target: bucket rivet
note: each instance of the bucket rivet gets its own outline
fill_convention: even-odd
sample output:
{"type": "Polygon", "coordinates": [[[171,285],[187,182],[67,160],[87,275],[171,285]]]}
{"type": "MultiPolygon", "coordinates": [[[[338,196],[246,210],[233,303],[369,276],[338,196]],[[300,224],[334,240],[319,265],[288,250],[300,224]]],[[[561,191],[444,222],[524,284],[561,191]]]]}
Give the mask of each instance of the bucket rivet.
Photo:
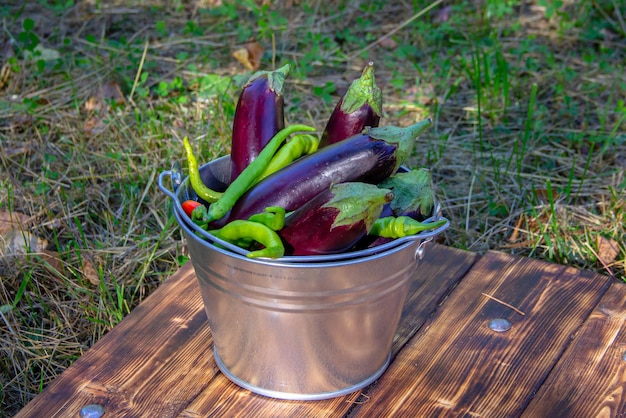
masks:
{"type": "Polygon", "coordinates": [[[105,409],[102,405],[94,404],[90,404],[81,408],[79,414],[80,418],[98,418],[102,417],[105,413],[105,409]]]}
{"type": "Polygon", "coordinates": [[[505,332],[511,329],[512,324],[511,323],[511,322],[506,319],[502,318],[496,318],[498,319],[494,319],[489,322],[489,327],[492,331],[499,332],[505,332]]]}

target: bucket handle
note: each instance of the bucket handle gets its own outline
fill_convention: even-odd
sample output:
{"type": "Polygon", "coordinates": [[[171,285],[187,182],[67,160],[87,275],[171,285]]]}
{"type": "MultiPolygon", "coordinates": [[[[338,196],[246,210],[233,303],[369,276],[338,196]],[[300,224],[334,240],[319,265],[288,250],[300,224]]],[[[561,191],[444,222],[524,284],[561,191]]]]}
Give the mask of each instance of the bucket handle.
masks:
{"type": "MultiPolygon", "coordinates": [[[[421,240],[415,253],[416,259],[422,259],[425,251],[424,246],[449,227],[451,221],[441,216],[437,216],[433,219],[448,221],[440,227],[414,235],[396,239],[393,247],[399,244],[410,241],[421,240]]],[[[182,181],[181,171],[175,167],[176,163],[174,163],[171,170],[164,171],[159,175],[158,182],[158,186],[162,192],[172,199],[176,204],[177,198],[175,192],[182,181]],[[174,191],[168,189],[165,185],[165,177],[170,177],[174,191]]],[[[199,228],[198,232],[213,241],[222,244],[236,253],[243,254],[247,253],[245,250],[223,241],[203,230],[199,228]]],[[[307,256],[307,258],[301,260],[302,257],[294,256],[281,257],[282,260],[295,262],[302,261],[314,261],[315,256],[307,256]]],[[[342,259],[347,257],[344,255],[335,255],[335,257],[321,257],[327,261],[333,261],[333,258],[342,259]]],[[[372,249],[372,254],[383,248],[372,249]]]]}
{"type": "Polygon", "coordinates": [[[422,260],[424,256],[426,244],[432,242],[435,236],[439,234],[449,226],[449,222],[446,218],[440,217],[440,219],[446,219],[447,223],[438,228],[432,230],[425,233],[420,234],[423,239],[418,246],[415,253],[415,258],[418,260],[422,260]]]}
{"type": "Polygon", "coordinates": [[[184,175],[181,165],[177,160],[172,163],[171,169],[163,172],[159,175],[158,184],[159,188],[167,195],[175,201],[177,198],[175,194],[182,183],[183,183],[184,175]],[[169,176],[171,180],[172,187],[172,191],[166,188],[164,184],[164,180],[165,176],[169,176]]]}
{"type": "MultiPolygon", "coordinates": [[[[175,201],[176,197],[175,193],[176,187],[174,187],[174,191],[170,191],[165,185],[164,180],[166,176],[172,177],[172,170],[167,170],[162,172],[159,176],[158,181],[158,185],[159,189],[169,197],[175,201]]],[[[174,185],[174,180],[172,179],[172,181],[173,187],[174,185]]]]}

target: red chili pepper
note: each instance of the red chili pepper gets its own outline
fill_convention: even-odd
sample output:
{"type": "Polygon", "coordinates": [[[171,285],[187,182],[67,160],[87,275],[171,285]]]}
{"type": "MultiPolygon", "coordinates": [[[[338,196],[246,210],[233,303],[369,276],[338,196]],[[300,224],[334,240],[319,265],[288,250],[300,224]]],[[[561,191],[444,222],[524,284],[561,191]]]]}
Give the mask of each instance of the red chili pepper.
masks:
{"type": "Polygon", "coordinates": [[[184,212],[190,217],[192,216],[192,213],[195,208],[199,206],[202,206],[202,203],[192,200],[185,200],[181,205],[184,212]]]}

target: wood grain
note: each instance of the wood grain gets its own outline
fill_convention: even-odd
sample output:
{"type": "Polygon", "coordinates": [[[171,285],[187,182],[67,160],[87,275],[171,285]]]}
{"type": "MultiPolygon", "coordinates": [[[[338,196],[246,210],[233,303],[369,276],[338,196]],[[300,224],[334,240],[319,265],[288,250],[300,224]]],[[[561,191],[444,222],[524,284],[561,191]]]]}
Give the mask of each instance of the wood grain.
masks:
{"type": "Polygon", "coordinates": [[[626,417],[626,362],[624,358],[626,351],[626,283],[614,283],[601,300],[598,307],[590,316],[577,336],[524,413],[524,417],[541,417],[566,416],[570,418],[609,417],[626,417]]]}
{"type": "Polygon", "coordinates": [[[143,416],[162,417],[175,416],[218,372],[213,363],[211,338],[199,291],[191,265],[188,264],[163,284],[111,331],[106,335],[48,386],[43,392],[21,410],[17,417],[77,417],[82,406],[93,403],[104,405],[108,416],[143,416]]]}
{"type": "Polygon", "coordinates": [[[369,393],[369,401],[360,405],[353,412],[353,416],[376,417],[476,416],[491,417],[512,417],[519,416],[559,358],[573,335],[588,316],[608,287],[608,277],[529,259],[510,256],[502,253],[489,252],[479,260],[456,288],[434,318],[426,324],[404,348],[378,383],[369,393]],[[496,333],[488,327],[489,320],[502,317],[511,321],[512,327],[508,332],[496,333]],[[521,310],[525,315],[520,314],[484,294],[490,295],[521,310]]]}
{"type": "Polygon", "coordinates": [[[626,362],[621,358],[626,349],[624,326],[626,285],[612,284],[609,277],[492,251],[483,256],[438,245],[429,245],[410,289],[392,347],[392,364],[379,380],[361,392],[324,401],[284,401],[256,395],[233,384],[217,369],[213,355],[213,342],[191,263],[175,274],[70,367],[19,413],[16,417],[75,417],[82,406],[95,402],[105,406],[108,417],[267,417],[284,416],[323,417],[454,416],[515,417],[524,413],[529,418],[537,416],[619,416],[625,414],[626,362]],[[489,319],[506,318],[513,324],[510,331],[498,334],[488,328],[489,319]]]}
{"type": "MultiPolygon", "coordinates": [[[[301,402],[278,400],[256,395],[238,387],[220,375],[187,407],[181,417],[227,416],[232,417],[272,417],[283,416],[340,417],[345,415],[356,403],[360,402],[359,393],[328,400],[301,402]]],[[[477,254],[435,245],[426,247],[426,255],[420,263],[406,301],[392,349],[394,356],[426,320],[444,297],[449,293],[450,289],[460,281],[477,257],[477,254]]]]}

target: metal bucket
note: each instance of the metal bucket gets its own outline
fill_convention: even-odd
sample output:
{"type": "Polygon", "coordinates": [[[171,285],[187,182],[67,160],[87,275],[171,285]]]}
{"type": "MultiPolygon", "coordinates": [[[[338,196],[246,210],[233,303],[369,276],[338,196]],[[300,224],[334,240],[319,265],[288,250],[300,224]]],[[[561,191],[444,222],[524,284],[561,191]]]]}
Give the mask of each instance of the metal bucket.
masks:
{"type": "MultiPolygon", "coordinates": [[[[381,251],[332,261],[296,262],[280,259],[253,259],[214,244],[198,234],[183,217],[182,209],[175,209],[175,216],[184,233],[200,288],[214,342],[214,354],[218,367],[234,383],[261,395],[290,400],[320,400],[348,394],[369,385],[381,375],[389,364],[391,347],[410,284],[422,254],[423,239],[405,240],[381,251]]],[[[214,167],[210,163],[201,169],[204,181],[210,185],[220,181],[211,178],[214,167]]],[[[184,199],[179,189],[176,196],[163,186],[164,172],[159,179],[160,188],[175,200],[184,199]]]]}

